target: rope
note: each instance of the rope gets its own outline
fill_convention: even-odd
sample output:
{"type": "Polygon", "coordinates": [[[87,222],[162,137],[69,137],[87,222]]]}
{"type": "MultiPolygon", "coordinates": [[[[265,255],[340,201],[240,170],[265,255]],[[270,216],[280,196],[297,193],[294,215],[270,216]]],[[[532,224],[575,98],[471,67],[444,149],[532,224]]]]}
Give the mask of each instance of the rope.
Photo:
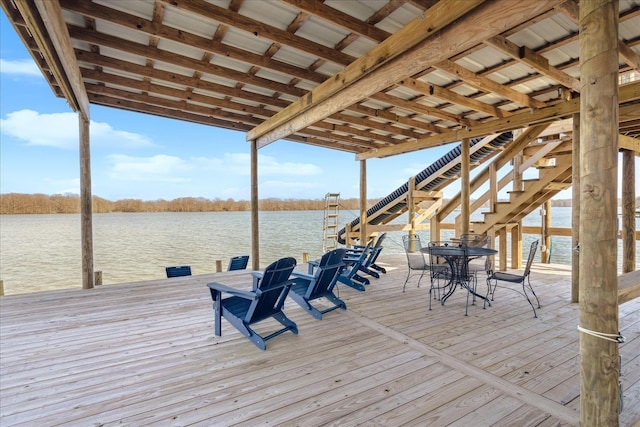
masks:
{"type": "Polygon", "coordinates": [[[611,334],[600,332],[590,330],[582,327],[578,324],[577,328],[579,331],[590,335],[610,341],[620,343],[625,343],[626,338],[619,333],[615,334],[611,334]]]}

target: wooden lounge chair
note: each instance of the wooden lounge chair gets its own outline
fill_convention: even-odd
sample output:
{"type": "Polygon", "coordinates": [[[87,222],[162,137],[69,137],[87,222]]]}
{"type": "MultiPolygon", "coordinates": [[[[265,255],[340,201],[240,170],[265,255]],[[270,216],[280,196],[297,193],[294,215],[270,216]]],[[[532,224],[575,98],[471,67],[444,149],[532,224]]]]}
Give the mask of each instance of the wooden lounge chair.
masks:
{"type": "Polygon", "coordinates": [[[522,291],[512,288],[508,288],[524,295],[533,310],[534,316],[536,319],[537,317],[536,309],[528,295],[527,290],[535,297],[537,304],[537,308],[540,309],[541,307],[539,300],[532,287],[530,281],[530,270],[539,242],[538,240],[534,240],[531,245],[526,266],[524,272],[521,274],[516,274],[497,271],[492,273],[487,279],[487,283],[491,296],[491,300],[494,300],[494,295],[498,281],[520,284],[522,285],[522,291]],[[492,289],[491,285],[491,281],[494,281],[492,289]]]}
{"type": "MultiPolygon", "coordinates": [[[[376,261],[383,248],[382,244],[386,236],[386,233],[382,233],[376,241],[374,245],[370,246],[368,250],[368,255],[359,267],[359,270],[376,278],[380,278],[380,273],[386,274],[386,269],[377,265],[376,266],[376,261]]],[[[358,254],[368,246],[365,245],[354,245],[353,249],[347,251],[351,254],[358,254]]]]}
{"type": "Polygon", "coordinates": [[[365,286],[370,283],[369,279],[361,277],[357,274],[363,262],[364,262],[368,255],[371,242],[369,242],[362,251],[354,253],[347,252],[343,258],[345,266],[338,278],[338,281],[354,289],[361,291],[365,291],[365,286]]]}
{"type": "Polygon", "coordinates": [[[230,258],[230,260],[227,271],[242,270],[247,268],[249,257],[249,255],[242,255],[240,256],[235,256],[230,258]]]}
{"type": "Polygon", "coordinates": [[[177,277],[184,276],[191,276],[192,272],[191,271],[191,267],[189,266],[171,266],[165,268],[167,278],[177,277]]]}
{"type": "Polygon", "coordinates": [[[223,317],[259,348],[265,351],[266,347],[266,341],[288,331],[298,334],[297,325],[286,316],[282,310],[286,298],[292,284],[289,278],[296,264],[296,259],[288,257],[274,262],[266,268],[262,274],[254,275],[254,290],[250,291],[239,290],[219,283],[209,283],[215,317],[215,336],[221,336],[221,321],[223,317]],[[281,323],[284,327],[266,336],[262,336],[252,329],[251,325],[267,319],[272,318],[281,323]],[[222,299],[222,292],[232,295],[229,297],[222,299]]]}
{"type": "Polygon", "coordinates": [[[289,296],[314,317],[321,320],[323,314],[338,308],[346,310],[346,304],[335,295],[333,291],[340,273],[345,264],[343,260],[346,249],[335,249],[324,254],[315,268],[313,274],[307,274],[295,271],[291,274],[293,283],[289,296]],[[311,305],[309,302],[321,298],[325,298],[333,304],[331,307],[321,310],[311,305]]]}

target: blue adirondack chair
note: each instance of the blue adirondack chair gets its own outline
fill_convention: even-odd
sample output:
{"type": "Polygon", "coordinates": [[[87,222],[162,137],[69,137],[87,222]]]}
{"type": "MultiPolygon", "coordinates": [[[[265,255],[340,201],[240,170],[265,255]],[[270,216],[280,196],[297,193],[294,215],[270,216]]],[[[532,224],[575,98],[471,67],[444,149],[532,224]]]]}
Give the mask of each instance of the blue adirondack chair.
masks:
{"type": "Polygon", "coordinates": [[[343,259],[347,249],[335,249],[324,254],[317,265],[314,270],[314,274],[307,274],[295,271],[291,274],[293,283],[289,296],[314,317],[321,320],[323,314],[338,308],[346,310],[346,304],[335,295],[333,291],[340,273],[345,264],[343,259]],[[326,309],[320,310],[310,304],[309,302],[323,297],[330,301],[334,305],[326,309]]]}
{"type": "Polygon", "coordinates": [[[192,272],[191,271],[191,267],[189,266],[171,266],[165,268],[167,278],[177,277],[184,276],[191,276],[192,272]]]}
{"type": "Polygon", "coordinates": [[[365,291],[365,285],[367,285],[371,282],[366,278],[361,277],[357,274],[361,266],[368,256],[371,243],[370,241],[364,248],[363,250],[355,252],[347,252],[343,258],[345,266],[338,278],[339,282],[360,291],[365,291]]]}
{"type": "MultiPolygon", "coordinates": [[[[386,233],[382,233],[376,241],[375,245],[369,247],[367,256],[359,267],[359,270],[376,278],[380,278],[380,273],[386,274],[386,269],[375,264],[378,257],[383,248],[382,243],[386,237],[386,233]]],[[[366,248],[366,245],[354,245],[353,249],[351,249],[347,252],[353,255],[358,254],[366,248]]]]}
{"type": "Polygon", "coordinates": [[[247,268],[249,257],[249,255],[242,255],[240,256],[235,256],[231,258],[228,267],[227,271],[242,270],[247,268]]]}
{"type": "Polygon", "coordinates": [[[215,282],[207,285],[210,289],[215,317],[215,336],[221,336],[221,321],[223,317],[259,348],[265,351],[266,347],[266,341],[288,331],[298,334],[297,325],[286,316],[282,310],[286,298],[292,284],[289,278],[296,264],[296,260],[290,257],[277,260],[266,268],[263,273],[254,276],[255,289],[251,291],[240,290],[215,282]],[[249,326],[269,318],[274,318],[285,327],[266,336],[261,336],[249,326]],[[222,299],[222,292],[232,295],[232,296],[222,299]]]}

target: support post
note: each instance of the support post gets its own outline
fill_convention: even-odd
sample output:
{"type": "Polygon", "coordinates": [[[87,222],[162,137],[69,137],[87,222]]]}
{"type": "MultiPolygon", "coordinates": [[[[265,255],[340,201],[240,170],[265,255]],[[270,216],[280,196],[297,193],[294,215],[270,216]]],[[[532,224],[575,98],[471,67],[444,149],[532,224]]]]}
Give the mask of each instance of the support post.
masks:
{"type": "Polygon", "coordinates": [[[252,270],[260,270],[259,245],[259,210],[258,187],[258,156],[257,141],[252,139],[251,144],[251,248],[252,270]]]}
{"type": "Polygon", "coordinates": [[[489,194],[489,212],[495,212],[496,210],[498,189],[497,171],[497,167],[495,162],[489,163],[489,187],[490,185],[489,194]]]}
{"type": "Polygon", "coordinates": [[[622,152],[622,216],[622,272],[625,273],[635,271],[636,267],[636,253],[635,234],[636,224],[635,216],[636,206],[635,199],[636,195],[635,182],[636,177],[635,174],[634,151],[624,149],[622,152]]]}
{"type": "Polygon", "coordinates": [[[550,263],[551,247],[551,236],[550,232],[551,222],[551,201],[549,200],[543,204],[541,231],[542,237],[541,263],[550,263]]]}
{"type": "Polygon", "coordinates": [[[82,275],[82,285],[83,289],[90,289],[94,287],[94,270],[92,219],[92,195],[91,178],[90,155],[90,120],[81,112],[78,113],[79,123],[79,133],[80,139],[79,143],[80,161],[80,205],[81,227],[82,275]]]}
{"type": "Polygon", "coordinates": [[[222,260],[216,260],[215,263],[215,272],[217,273],[222,272],[222,260]]]}
{"type": "Polygon", "coordinates": [[[507,271],[507,231],[506,226],[502,226],[498,231],[499,241],[499,271],[507,271]]]}
{"type": "Polygon", "coordinates": [[[414,198],[415,184],[415,176],[412,176],[408,181],[407,206],[408,224],[411,226],[408,233],[409,237],[409,252],[415,252],[415,237],[416,233],[415,220],[415,202],[414,198]]]}
{"type": "Polygon", "coordinates": [[[361,160],[360,163],[360,243],[365,245],[368,240],[367,235],[367,177],[366,160],[361,160]]]}
{"type": "Polygon", "coordinates": [[[522,268],[522,229],[522,223],[520,222],[511,228],[511,268],[516,269],[522,268]]]}
{"type": "Polygon", "coordinates": [[[578,303],[579,299],[579,291],[580,253],[579,249],[580,237],[580,177],[580,166],[581,162],[580,151],[580,114],[573,114],[572,153],[572,223],[571,251],[572,267],[571,290],[571,303],[578,303]]]}
{"type": "MultiPolygon", "coordinates": [[[[581,0],[579,6],[581,95],[580,100],[580,149],[581,153],[580,178],[581,189],[580,204],[581,213],[580,230],[580,327],[595,332],[616,335],[619,330],[617,295],[617,181],[618,162],[617,158],[619,113],[618,100],[618,30],[619,5],[617,0],[581,0]]],[[[618,343],[585,333],[580,333],[580,425],[585,426],[619,426],[619,352],[618,343]]]]}
{"type": "Polygon", "coordinates": [[[463,138],[461,142],[461,203],[460,226],[460,235],[469,233],[470,211],[470,138],[463,138]]]}

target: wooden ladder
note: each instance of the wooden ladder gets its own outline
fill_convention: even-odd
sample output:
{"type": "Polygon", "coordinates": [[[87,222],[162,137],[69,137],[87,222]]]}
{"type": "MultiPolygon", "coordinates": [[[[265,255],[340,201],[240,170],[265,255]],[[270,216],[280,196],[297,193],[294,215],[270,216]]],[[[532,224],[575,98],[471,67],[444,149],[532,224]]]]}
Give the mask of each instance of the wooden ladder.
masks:
{"type": "Polygon", "coordinates": [[[325,196],[324,217],[323,230],[323,253],[337,248],[338,217],[339,209],[339,201],[340,193],[327,193],[325,196]]]}

